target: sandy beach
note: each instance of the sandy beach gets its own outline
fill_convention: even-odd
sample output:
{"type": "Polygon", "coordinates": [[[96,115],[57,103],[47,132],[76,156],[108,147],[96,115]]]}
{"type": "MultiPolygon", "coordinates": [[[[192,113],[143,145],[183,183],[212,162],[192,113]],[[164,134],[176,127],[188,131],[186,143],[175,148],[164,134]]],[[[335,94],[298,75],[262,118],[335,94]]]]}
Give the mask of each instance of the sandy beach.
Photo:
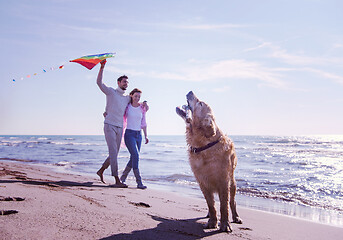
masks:
{"type": "Polygon", "coordinates": [[[5,161],[0,161],[0,208],[2,215],[0,215],[0,239],[151,239],[341,239],[343,232],[343,228],[320,224],[280,215],[238,207],[238,211],[244,223],[240,225],[232,224],[233,233],[222,233],[217,230],[202,229],[206,221],[207,208],[204,200],[185,197],[177,194],[149,189],[145,190],[140,190],[131,185],[126,189],[112,188],[101,183],[96,177],[92,178],[79,175],[57,173],[48,168],[25,163],[5,161]]]}

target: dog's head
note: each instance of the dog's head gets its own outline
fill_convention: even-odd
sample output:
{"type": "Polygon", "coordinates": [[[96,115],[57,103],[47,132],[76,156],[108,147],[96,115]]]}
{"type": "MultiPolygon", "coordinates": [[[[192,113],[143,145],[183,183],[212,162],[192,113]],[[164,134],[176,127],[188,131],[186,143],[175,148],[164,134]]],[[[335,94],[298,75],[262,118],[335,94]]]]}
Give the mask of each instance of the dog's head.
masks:
{"type": "Polygon", "coordinates": [[[213,137],[216,133],[216,127],[214,117],[211,109],[208,104],[202,101],[201,102],[191,90],[186,96],[187,101],[188,105],[184,105],[182,109],[178,107],[176,109],[177,114],[185,120],[187,124],[191,124],[193,129],[195,128],[203,132],[204,136],[208,138],[213,137]]]}

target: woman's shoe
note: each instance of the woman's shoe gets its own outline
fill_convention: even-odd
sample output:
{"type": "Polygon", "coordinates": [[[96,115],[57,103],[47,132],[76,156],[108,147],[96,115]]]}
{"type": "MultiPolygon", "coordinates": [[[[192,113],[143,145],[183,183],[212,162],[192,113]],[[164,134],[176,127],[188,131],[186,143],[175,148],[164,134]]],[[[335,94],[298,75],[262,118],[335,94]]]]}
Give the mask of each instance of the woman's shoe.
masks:
{"type": "Polygon", "coordinates": [[[137,188],[140,189],[146,189],[148,187],[142,184],[141,185],[137,185],[137,188]]]}
{"type": "Polygon", "coordinates": [[[142,184],[141,175],[140,177],[139,169],[134,169],[133,171],[136,178],[137,186],[138,189],[146,189],[147,187],[142,184]]]}

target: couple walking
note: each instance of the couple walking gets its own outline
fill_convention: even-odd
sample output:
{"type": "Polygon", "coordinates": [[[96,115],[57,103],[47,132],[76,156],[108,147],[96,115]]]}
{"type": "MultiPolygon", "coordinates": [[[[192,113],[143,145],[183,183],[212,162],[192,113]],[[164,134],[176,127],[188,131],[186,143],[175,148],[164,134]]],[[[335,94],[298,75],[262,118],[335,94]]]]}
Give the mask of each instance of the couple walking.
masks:
{"type": "Polygon", "coordinates": [[[115,89],[108,87],[102,82],[103,72],[106,63],[105,59],[101,64],[97,79],[97,84],[102,92],[106,95],[106,110],[104,114],[105,118],[104,123],[104,132],[109,152],[109,156],[105,161],[97,173],[104,184],[103,173],[110,165],[111,167],[111,173],[115,180],[113,187],[125,188],[129,187],[124,182],[132,168],[136,178],[137,188],[144,189],[147,187],[142,184],[142,182],[138,166],[139,158],[139,154],[142,138],[141,133],[141,129],[143,129],[146,145],[149,141],[147,135],[147,127],[145,115],[148,108],[147,104],[139,102],[142,92],[136,88],[131,91],[129,96],[124,94],[128,86],[128,78],[126,75],[119,77],[117,81],[118,87],[115,89]],[[118,164],[117,157],[122,139],[123,129],[123,125],[126,125],[124,137],[125,144],[130,152],[130,159],[121,177],[118,176],[118,164]]]}

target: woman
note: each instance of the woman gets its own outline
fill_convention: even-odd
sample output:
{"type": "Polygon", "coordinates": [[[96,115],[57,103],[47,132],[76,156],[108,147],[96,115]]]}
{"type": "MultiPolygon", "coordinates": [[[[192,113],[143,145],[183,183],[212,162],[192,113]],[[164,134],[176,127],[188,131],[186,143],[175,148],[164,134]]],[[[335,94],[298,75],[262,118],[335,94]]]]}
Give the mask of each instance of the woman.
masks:
{"type": "Polygon", "coordinates": [[[126,109],[124,117],[124,126],[126,122],[126,128],[125,132],[124,137],[125,144],[128,149],[130,153],[130,159],[120,179],[123,184],[132,168],[133,170],[137,184],[137,188],[142,189],[146,189],[147,187],[143,185],[140,174],[138,165],[139,163],[139,152],[141,147],[142,137],[141,133],[141,129],[143,129],[145,140],[146,145],[149,141],[147,136],[146,111],[146,105],[139,103],[142,91],[136,88],[130,92],[131,100],[126,109]]]}

